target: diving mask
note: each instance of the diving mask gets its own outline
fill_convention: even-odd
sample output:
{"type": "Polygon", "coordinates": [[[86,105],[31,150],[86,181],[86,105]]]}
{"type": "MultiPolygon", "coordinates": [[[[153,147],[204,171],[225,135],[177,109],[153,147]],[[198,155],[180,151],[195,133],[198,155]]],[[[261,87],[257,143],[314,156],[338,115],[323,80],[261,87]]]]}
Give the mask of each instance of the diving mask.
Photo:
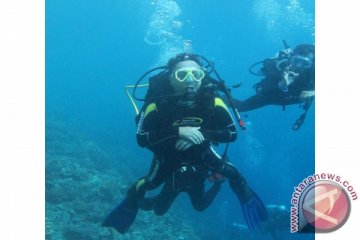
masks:
{"type": "Polygon", "coordinates": [[[205,73],[204,70],[197,68],[181,68],[174,72],[175,80],[176,78],[179,82],[183,82],[190,77],[195,81],[199,82],[205,77],[205,73]]]}
{"type": "Polygon", "coordinates": [[[296,55],[292,57],[291,56],[290,65],[298,69],[307,69],[312,67],[313,65],[313,60],[311,58],[298,55],[296,55]]]}

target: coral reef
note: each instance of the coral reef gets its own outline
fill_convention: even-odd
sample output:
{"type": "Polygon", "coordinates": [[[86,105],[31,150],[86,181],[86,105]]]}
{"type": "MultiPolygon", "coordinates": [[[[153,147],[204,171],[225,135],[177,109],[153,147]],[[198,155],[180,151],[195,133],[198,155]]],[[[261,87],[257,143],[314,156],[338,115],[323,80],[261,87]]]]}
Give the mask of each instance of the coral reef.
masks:
{"type": "Polygon", "coordinates": [[[62,123],[52,119],[46,122],[46,187],[46,203],[45,236],[46,240],[105,240],[128,239],[188,239],[195,240],[200,239],[195,233],[185,219],[182,212],[174,210],[169,211],[165,216],[159,217],[151,212],[140,211],[134,224],[126,235],[121,235],[109,229],[101,227],[101,223],[106,215],[117,205],[126,194],[127,189],[138,176],[134,176],[127,164],[119,164],[122,160],[125,162],[135,158],[124,150],[121,155],[121,159],[111,156],[104,151],[93,141],[87,139],[84,135],[79,133],[62,123]]]}

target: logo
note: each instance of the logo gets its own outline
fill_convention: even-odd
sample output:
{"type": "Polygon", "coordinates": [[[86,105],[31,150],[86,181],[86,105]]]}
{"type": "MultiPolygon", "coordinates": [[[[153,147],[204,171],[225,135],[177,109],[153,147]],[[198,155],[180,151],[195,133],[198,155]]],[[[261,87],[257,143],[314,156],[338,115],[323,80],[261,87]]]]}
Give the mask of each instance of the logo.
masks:
{"type": "Polygon", "coordinates": [[[296,187],[294,189],[291,202],[290,231],[293,233],[298,232],[306,233],[307,232],[314,232],[321,233],[332,232],[342,227],[346,223],[349,218],[351,210],[351,204],[350,195],[353,201],[357,199],[357,195],[352,186],[350,186],[348,181],[341,182],[341,177],[334,174],[316,174],[305,179],[296,187]]]}
{"type": "Polygon", "coordinates": [[[172,125],[175,126],[197,126],[201,125],[201,124],[203,121],[203,119],[194,117],[186,117],[180,120],[175,121],[172,125]]]}
{"type": "Polygon", "coordinates": [[[305,218],[308,223],[315,227],[316,232],[331,232],[336,230],[343,226],[348,219],[350,212],[350,201],[349,197],[345,191],[341,186],[336,183],[326,180],[328,181],[324,181],[316,182],[304,193],[303,199],[301,205],[301,211],[305,218]]]}

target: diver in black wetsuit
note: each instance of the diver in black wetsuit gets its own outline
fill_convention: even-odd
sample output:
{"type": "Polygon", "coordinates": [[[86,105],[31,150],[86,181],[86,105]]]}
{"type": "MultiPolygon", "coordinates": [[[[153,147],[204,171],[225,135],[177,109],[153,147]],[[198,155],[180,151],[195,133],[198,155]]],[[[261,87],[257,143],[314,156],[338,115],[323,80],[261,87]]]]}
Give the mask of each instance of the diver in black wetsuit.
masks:
{"type": "Polygon", "coordinates": [[[215,173],[210,174],[208,168],[198,165],[186,164],[174,172],[172,176],[166,180],[162,189],[158,195],[151,197],[146,197],[141,201],[139,203],[139,207],[143,210],[154,210],[156,215],[162,215],[166,213],[178,195],[182,192],[186,192],[190,197],[193,208],[198,211],[202,211],[211,205],[217,194],[221,190],[221,185],[225,179],[223,176],[215,173]],[[206,179],[213,183],[209,189],[205,191],[205,183],[206,179]]]}
{"type": "Polygon", "coordinates": [[[134,220],[141,201],[144,197],[145,192],[156,188],[170,178],[174,172],[185,164],[197,164],[202,165],[214,172],[221,174],[228,179],[231,187],[242,205],[243,212],[250,229],[256,228],[259,223],[267,219],[267,212],[261,201],[246,183],[244,179],[233,165],[227,162],[214,151],[211,145],[213,143],[226,143],[235,141],[237,136],[235,124],[225,103],[217,96],[213,90],[206,87],[208,76],[200,61],[195,55],[187,54],[181,54],[174,58],[169,60],[168,69],[163,76],[162,87],[171,91],[164,97],[148,101],[141,111],[138,120],[137,139],[139,146],[148,148],[155,154],[148,175],[137,181],[129,190],[126,198],[104,221],[103,226],[113,227],[122,233],[126,232],[134,220]]]}
{"type": "MultiPolygon", "coordinates": [[[[255,64],[251,67],[250,68],[250,72],[256,75],[265,76],[265,78],[260,82],[255,84],[254,87],[256,94],[244,100],[234,100],[236,108],[241,112],[244,112],[256,109],[268,105],[279,105],[284,107],[293,104],[302,104],[305,111],[309,108],[315,96],[315,46],[310,44],[299,44],[293,51],[289,48],[279,52],[275,58],[270,58],[255,64]],[[262,63],[261,73],[256,73],[252,72],[252,67],[260,63],[262,63]]],[[[304,120],[306,113],[301,116],[293,126],[293,130],[298,130],[304,120]]]]}

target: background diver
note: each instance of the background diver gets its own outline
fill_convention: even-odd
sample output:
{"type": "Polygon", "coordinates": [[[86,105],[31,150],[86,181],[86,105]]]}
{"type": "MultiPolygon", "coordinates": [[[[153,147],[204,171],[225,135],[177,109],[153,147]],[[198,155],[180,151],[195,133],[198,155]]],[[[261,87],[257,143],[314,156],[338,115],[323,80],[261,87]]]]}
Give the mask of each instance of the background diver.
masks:
{"type": "Polygon", "coordinates": [[[208,71],[204,68],[199,55],[187,54],[180,54],[170,60],[162,72],[150,79],[150,85],[149,89],[158,92],[153,98],[150,93],[147,94],[147,100],[139,115],[138,120],[137,140],[139,145],[147,148],[154,153],[154,157],[148,175],[135,182],[128,192],[125,200],[116,207],[107,217],[103,223],[104,227],[112,227],[121,233],[125,233],[129,228],[135,219],[139,206],[147,191],[155,189],[168,179],[184,163],[195,163],[203,165],[212,171],[220,174],[227,178],[233,191],[237,197],[242,207],[244,216],[250,229],[254,229],[268,217],[266,210],[262,202],[246,183],[236,168],[213,150],[211,143],[228,143],[236,140],[237,134],[235,124],[226,105],[212,88],[206,88],[209,78],[208,71]],[[155,87],[151,82],[159,82],[155,87]]]}
{"type": "Polygon", "coordinates": [[[244,100],[234,100],[235,105],[239,112],[244,112],[256,109],[268,105],[281,105],[285,110],[285,106],[293,104],[303,104],[304,112],[293,125],[293,130],[298,130],[301,126],[306,116],[307,111],[311,104],[315,96],[315,46],[311,44],[301,44],[297,46],[293,50],[287,46],[285,42],[286,49],[279,52],[276,57],[263,60],[252,65],[249,69],[250,73],[260,76],[264,76],[264,78],[253,86],[256,92],[256,94],[244,100]],[[259,72],[253,71],[254,67],[258,65],[262,63],[262,67],[259,72]]]}

